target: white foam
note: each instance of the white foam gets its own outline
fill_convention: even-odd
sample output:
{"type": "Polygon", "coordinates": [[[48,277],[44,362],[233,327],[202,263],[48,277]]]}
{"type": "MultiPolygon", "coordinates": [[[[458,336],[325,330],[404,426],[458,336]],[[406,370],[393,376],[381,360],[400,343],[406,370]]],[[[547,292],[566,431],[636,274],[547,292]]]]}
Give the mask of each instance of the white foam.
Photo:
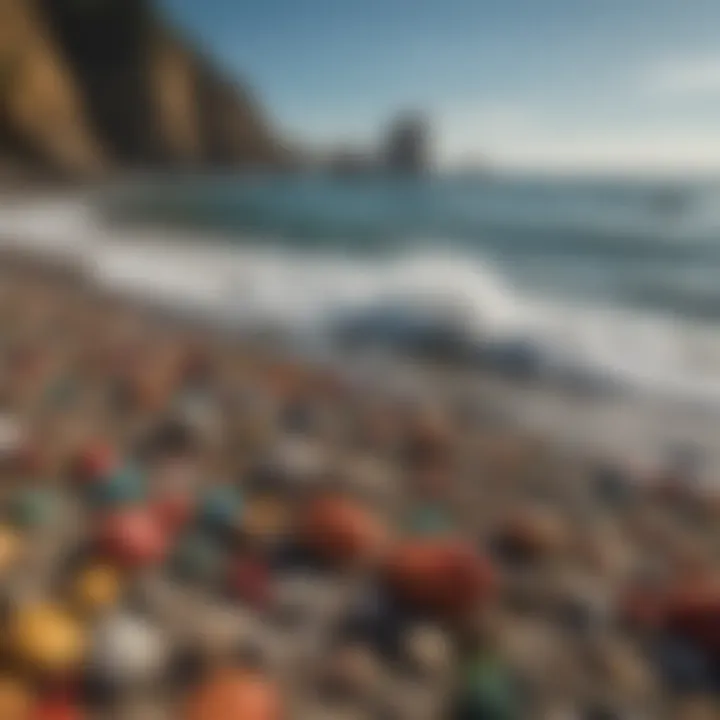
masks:
{"type": "Polygon", "coordinates": [[[359,260],[340,255],[290,251],[261,240],[238,247],[216,243],[205,237],[179,237],[175,232],[125,233],[105,227],[94,214],[89,200],[63,199],[37,203],[26,203],[0,209],[0,234],[1,242],[60,256],[84,265],[99,283],[118,291],[203,315],[239,327],[271,327],[297,339],[322,336],[335,320],[381,307],[409,325],[420,320],[432,323],[453,322],[472,338],[479,340],[522,338],[538,349],[548,368],[578,370],[601,374],[646,392],[720,406],[720,333],[712,327],[618,311],[565,306],[539,298],[527,297],[509,285],[491,265],[476,258],[425,251],[391,257],[359,260]]]}

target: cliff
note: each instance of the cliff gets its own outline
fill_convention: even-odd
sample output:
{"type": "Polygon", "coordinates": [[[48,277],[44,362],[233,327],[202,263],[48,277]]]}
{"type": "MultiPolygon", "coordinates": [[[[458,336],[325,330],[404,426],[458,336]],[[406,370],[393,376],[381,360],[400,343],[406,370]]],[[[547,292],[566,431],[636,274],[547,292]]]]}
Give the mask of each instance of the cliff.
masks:
{"type": "Polygon", "coordinates": [[[126,169],[200,169],[276,163],[282,159],[282,151],[254,99],[179,35],[153,7],[151,0],[0,0],[0,166],[29,167],[76,177],[103,174],[126,169]]]}

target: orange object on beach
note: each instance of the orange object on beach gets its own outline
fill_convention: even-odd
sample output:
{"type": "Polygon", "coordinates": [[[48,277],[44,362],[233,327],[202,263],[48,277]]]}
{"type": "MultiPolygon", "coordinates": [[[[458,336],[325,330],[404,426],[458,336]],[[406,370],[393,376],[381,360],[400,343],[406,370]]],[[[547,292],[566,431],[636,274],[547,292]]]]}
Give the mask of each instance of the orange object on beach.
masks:
{"type": "Polygon", "coordinates": [[[279,689],[271,680],[260,674],[237,670],[224,670],[216,673],[197,690],[190,698],[183,716],[184,720],[280,720],[284,717],[279,689]]]}
{"type": "Polygon", "coordinates": [[[321,559],[339,565],[349,565],[377,557],[384,546],[387,538],[386,530],[379,518],[360,503],[340,495],[324,495],[312,500],[301,520],[301,537],[307,547],[321,559]]]}
{"type": "Polygon", "coordinates": [[[6,676],[0,677],[0,717],[4,720],[35,720],[31,714],[32,708],[32,696],[28,687],[14,677],[6,676]]]}
{"type": "Polygon", "coordinates": [[[391,552],[386,565],[386,581],[392,593],[401,601],[416,609],[430,612],[443,616],[457,616],[469,611],[491,595],[496,585],[495,573],[489,560],[476,553],[472,547],[460,541],[449,539],[421,538],[403,541],[391,552]]]}

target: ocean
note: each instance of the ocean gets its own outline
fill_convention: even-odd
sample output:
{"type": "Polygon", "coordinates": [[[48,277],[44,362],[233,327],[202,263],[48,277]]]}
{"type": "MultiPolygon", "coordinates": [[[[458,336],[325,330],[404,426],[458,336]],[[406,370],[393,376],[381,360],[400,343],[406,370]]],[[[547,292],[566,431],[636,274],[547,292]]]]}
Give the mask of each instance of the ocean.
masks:
{"type": "Polygon", "coordinates": [[[265,330],[299,345],[331,347],[339,339],[404,350],[434,343],[459,350],[464,359],[521,364],[524,370],[557,379],[596,381],[631,391],[720,406],[720,181],[526,177],[498,174],[413,178],[370,176],[294,175],[147,180],[77,196],[6,201],[0,211],[0,234],[7,240],[62,254],[86,265],[99,281],[119,290],[196,313],[243,331],[265,330]]]}

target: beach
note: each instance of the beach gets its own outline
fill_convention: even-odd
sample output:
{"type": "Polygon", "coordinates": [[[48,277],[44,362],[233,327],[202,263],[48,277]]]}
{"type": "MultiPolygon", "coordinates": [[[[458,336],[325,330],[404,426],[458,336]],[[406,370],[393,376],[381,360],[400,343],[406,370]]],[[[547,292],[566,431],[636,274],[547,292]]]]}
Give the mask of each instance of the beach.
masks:
{"type": "Polygon", "coordinates": [[[278,718],[532,719],[627,718],[710,720],[718,714],[718,498],[704,481],[718,465],[675,450],[676,442],[712,440],[712,429],[701,414],[670,428],[649,405],[584,396],[477,371],[416,362],[312,360],[263,346],[199,319],[104,289],[66,261],[18,252],[20,237],[3,252],[0,293],[3,498],[2,587],[6,604],[0,698],[10,709],[3,719],[55,716],[22,714],[35,703],[79,708],[102,719],[274,720],[278,718]]]}

